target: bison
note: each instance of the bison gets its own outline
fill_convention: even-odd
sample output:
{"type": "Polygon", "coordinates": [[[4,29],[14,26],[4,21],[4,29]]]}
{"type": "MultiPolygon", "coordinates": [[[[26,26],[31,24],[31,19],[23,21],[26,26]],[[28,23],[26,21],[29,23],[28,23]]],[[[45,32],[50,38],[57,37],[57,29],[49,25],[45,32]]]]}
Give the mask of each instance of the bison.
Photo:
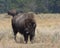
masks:
{"type": "Polygon", "coordinates": [[[12,10],[8,10],[7,14],[8,12],[8,15],[12,15],[13,17],[19,14],[20,12],[20,14],[24,12],[22,11],[18,11],[15,9],[10,9],[12,10]]]}
{"type": "Polygon", "coordinates": [[[13,17],[19,13],[14,9],[10,9],[12,10],[8,10],[7,14],[8,12],[8,15],[12,15],[13,17]]]}
{"type": "Polygon", "coordinates": [[[34,14],[32,13],[25,13],[23,14],[14,16],[12,19],[12,26],[14,34],[14,38],[16,41],[16,35],[18,32],[22,34],[24,38],[25,43],[29,42],[28,41],[28,36],[30,36],[30,40],[32,43],[32,39],[33,40],[35,35],[36,23],[34,18],[34,14]]]}

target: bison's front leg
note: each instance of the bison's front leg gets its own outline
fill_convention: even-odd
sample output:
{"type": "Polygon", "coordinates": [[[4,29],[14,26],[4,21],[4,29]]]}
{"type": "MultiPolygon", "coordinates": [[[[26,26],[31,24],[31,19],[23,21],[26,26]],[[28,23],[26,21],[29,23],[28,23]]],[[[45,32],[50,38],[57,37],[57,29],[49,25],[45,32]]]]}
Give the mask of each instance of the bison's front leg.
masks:
{"type": "Polygon", "coordinates": [[[29,42],[28,41],[28,35],[26,34],[25,33],[24,38],[25,43],[29,42]]]}
{"type": "Polygon", "coordinates": [[[30,35],[30,40],[33,44],[34,35],[35,37],[35,32],[32,32],[30,35]]]}

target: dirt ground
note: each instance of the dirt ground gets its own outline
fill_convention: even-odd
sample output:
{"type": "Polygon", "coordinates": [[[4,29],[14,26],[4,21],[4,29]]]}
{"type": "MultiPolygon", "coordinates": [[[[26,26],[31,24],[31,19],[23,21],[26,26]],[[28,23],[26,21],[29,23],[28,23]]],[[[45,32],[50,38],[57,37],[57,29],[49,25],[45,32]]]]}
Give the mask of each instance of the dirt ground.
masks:
{"type": "Polygon", "coordinates": [[[0,48],[60,48],[60,14],[41,14],[35,15],[35,19],[37,24],[37,27],[35,33],[36,31],[35,36],[35,37],[33,41],[33,45],[32,42],[31,44],[29,40],[27,44],[24,44],[23,36],[22,35],[18,33],[16,38],[17,40],[17,42],[15,41],[13,37],[14,37],[13,34],[12,26],[11,25],[11,21],[12,17],[11,17],[6,14],[0,14],[0,48]]]}

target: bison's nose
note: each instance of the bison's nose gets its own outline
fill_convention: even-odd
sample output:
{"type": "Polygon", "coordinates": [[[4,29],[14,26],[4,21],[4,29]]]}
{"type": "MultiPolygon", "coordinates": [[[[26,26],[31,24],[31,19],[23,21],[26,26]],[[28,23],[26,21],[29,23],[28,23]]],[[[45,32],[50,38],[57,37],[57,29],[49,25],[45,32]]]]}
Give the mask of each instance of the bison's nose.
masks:
{"type": "Polygon", "coordinates": [[[26,34],[29,34],[29,32],[26,32],[26,34]]]}

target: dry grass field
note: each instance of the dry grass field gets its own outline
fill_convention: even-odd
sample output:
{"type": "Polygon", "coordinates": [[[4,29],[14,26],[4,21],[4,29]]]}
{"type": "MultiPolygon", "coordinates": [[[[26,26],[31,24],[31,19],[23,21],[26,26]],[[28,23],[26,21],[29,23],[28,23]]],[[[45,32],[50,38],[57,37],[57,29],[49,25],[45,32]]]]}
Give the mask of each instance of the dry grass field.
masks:
{"type": "Polygon", "coordinates": [[[0,48],[60,48],[60,14],[41,14],[35,15],[35,19],[37,24],[36,33],[35,32],[36,35],[34,39],[34,43],[33,44],[29,42],[31,41],[28,41],[28,44],[24,44],[23,37],[23,36],[18,33],[17,36],[16,40],[17,38],[17,42],[15,42],[15,40],[13,38],[13,31],[11,25],[11,21],[12,17],[10,17],[6,14],[0,14],[0,48]]]}

